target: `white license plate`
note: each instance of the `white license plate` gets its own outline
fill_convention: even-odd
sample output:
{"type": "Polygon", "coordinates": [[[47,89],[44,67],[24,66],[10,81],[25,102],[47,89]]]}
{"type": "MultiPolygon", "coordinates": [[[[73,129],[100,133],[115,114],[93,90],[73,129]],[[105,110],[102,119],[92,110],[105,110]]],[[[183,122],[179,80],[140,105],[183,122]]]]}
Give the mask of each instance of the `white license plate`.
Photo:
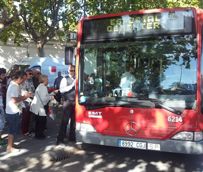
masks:
{"type": "Polygon", "coordinates": [[[155,150],[160,151],[160,144],[148,143],[147,145],[147,149],[151,150],[155,150]]]}
{"type": "Polygon", "coordinates": [[[118,146],[121,147],[133,148],[142,149],[146,149],[146,142],[138,142],[132,141],[122,140],[118,140],[118,146]]]}
{"type": "Polygon", "coordinates": [[[153,150],[160,151],[161,149],[160,144],[149,143],[143,142],[139,142],[124,140],[118,140],[118,146],[121,147],[133,148],[140,149],[144,149],[153,150]]]}

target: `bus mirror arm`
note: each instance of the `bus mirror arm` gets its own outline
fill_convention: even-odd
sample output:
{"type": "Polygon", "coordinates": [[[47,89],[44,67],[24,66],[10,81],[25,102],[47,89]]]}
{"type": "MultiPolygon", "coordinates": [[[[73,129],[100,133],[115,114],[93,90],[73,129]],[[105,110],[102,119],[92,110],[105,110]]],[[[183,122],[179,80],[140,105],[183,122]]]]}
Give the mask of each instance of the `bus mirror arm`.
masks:
{"type": "Polygon", "coordinates": [[[72,65],[74,53],[74,48],[72,47],[65,47],[65,65],[72,65]]]}

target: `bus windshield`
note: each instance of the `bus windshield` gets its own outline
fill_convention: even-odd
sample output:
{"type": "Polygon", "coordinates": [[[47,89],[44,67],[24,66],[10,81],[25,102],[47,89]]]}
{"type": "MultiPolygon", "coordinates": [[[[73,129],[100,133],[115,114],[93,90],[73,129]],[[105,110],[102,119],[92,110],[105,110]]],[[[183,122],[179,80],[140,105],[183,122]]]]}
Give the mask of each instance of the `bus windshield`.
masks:
{"type": "Polygon", "coordinates": [[[141,38],[130,40],[131,39],[113,40],[104,42],[88,43],[81,44],[80,54],[79,95],[79,102],[84,105],[105,105],[135,107],[140,107],[152,108],[156,107],[155,103],[151,100],[176,109],[182,110],[195,108],[196,104],[197,72],[197,39],[195,34],[191,34],[187,35],[158,36],[149,38],[141,38]]]}

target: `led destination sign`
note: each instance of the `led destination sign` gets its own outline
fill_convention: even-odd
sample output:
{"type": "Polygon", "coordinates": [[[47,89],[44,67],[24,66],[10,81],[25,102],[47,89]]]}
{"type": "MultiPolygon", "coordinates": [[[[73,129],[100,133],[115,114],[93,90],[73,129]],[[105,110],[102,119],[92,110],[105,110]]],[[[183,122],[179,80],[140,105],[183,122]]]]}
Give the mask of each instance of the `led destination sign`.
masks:
{"type": "Polygon", "coordinates": [[[149,14],[142,14],[130,15],[118,16],[109,18],[105,18],[89,20],[85,20],[83,24],[83,42],[87,41],[94,40],[126,38],[145,36],[154,35],[167,34],[182,33],[186,33],[190,34],[195,32],[193,11],[171,11],[169,12],[165,12],[149,14]]]}
{"type": "Polygon", "coordinates": [[[128,16],[122,16],[121,18],[115,19],[116,18],[112,19],[109,20],[110,24],[111,25],[107,26],[107,32],[112,33],[116,33],[125,34],[129,32],[130,33],[134,32],[135,33],[139,31],[144,30],[159,29],[163,27],[160,22],[161,16],[161,14],[150,14],[152,15],[144,16],[136,16],[132,17],[128,16]]]}

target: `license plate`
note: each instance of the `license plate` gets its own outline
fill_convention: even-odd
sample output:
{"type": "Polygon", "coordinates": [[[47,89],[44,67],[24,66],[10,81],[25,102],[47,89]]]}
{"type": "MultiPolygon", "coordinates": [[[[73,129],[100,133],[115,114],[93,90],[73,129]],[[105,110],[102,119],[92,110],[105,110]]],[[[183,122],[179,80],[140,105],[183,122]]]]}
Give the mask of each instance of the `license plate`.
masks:
{"type": "Polygon", "coordinates": [[[121,147],[133,148],[140,149],[146,149],[146,142],[138,142],[132,141],[122,140],[118,140],[118,146],[121,147]]]}
{"type": "Polygon", "coordinates": [[[151,150],[155,150],[160,151],[160,144],[158,144],[148,143],[147,146],[148,149],[151,150]]]}

